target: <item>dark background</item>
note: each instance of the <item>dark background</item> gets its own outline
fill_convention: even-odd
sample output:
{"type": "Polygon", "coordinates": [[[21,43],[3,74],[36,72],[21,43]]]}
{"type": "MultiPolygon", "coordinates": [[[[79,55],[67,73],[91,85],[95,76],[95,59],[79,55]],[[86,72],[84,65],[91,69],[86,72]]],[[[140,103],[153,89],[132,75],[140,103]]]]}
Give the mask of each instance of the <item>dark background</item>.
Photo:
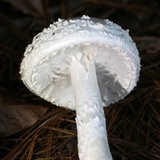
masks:
{"type": "MultiPolygon", "coordinates": [[[[122,26],[122,28],[130,30],[130,34],[137,45],[140,54],[142,67],[141,72],[140,79],[137,86],[132,93],[123,100],[105,109],[110,147],[114,160],[160,160],[160,1],[158,0],[69,0],[1,0],[0,3],[0,107],[19,106],[43,106],[47,108],[48,112],[38,120],[35,124],[28,127],[23,127],[18,133],[8,136],[4,136],[0,140],[0,159],[9,160],[31,160],[29,159],[38,160],[62,160],[77,159],[77,146],[76,127],[74,122],[75,112],[51,105],[31,93],[26,88],[20,79],[19,68],[26,47],[31,41],[34,36],[59,18],[66,18],[82,16],[84,14],[92,17],[103,18],[107,18],[116,23],[122,26]]],[[[5,122],[10,123],[10,121],[7,117],[5,122]]]]}

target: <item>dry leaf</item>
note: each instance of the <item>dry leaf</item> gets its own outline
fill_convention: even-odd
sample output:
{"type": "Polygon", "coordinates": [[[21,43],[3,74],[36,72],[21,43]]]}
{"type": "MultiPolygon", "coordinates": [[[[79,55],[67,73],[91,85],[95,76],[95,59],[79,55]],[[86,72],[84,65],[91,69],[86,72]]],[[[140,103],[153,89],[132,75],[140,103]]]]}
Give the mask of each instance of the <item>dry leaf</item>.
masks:
{"type": "Polygon", "coordinates": [[[32,125],[46,113],[48,109],[49,108],[41,106],[27,105],[12,105],[14,106],[10,106],[0,107],[0,136],[1,138],[4,137],[14,134],[32,125]]]}

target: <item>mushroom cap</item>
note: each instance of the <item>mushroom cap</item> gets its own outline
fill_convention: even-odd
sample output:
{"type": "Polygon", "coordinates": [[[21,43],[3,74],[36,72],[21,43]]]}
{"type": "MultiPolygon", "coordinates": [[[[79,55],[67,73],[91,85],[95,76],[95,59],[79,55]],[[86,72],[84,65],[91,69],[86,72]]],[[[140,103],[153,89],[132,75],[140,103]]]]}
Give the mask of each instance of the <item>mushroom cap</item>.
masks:
{"type": "Polygon", "coordinates": [[[32,42],[26,49],[20,71],[21,77],[24,83],[33,93],[54,104],[74,110],[76,108],[69,70],[70,62],[69,60],[71,56],[77,56],[80,52],[84,52],[84,54],[91,51],[96,53],[93,59],[96,67],[97,78],[103,104],[103,106],[107,106],[118,101],[123,98],[135,87],[139,77],[140,67],[140,60],[138,51],[135,44],[132,40],[127,31],[123,30],[120,26],[106,19],[104,20],[95,18],[91,18],[87,16],[83,16],[80,18],[66,20],[60,19],[46,28],[40,33],[35,36],[32,42]]]}

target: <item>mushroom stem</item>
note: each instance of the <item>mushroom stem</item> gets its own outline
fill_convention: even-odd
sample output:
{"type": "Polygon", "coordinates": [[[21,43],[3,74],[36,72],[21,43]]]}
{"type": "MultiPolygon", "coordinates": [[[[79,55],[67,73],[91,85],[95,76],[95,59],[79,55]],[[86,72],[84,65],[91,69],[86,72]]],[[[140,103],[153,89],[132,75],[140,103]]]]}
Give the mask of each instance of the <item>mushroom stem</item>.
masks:
{"type": "Polygon", "coordinates": [[[102,102],[98,85],[96,75],[95,65],[93,61],[88,58],[86,61],[85,59],[81,60],[80,59],[74,57],[72,60],[70,68],[71,80],[75,98],[76,110],[76,120],[78,135],[78,146],[79,156],[80,160],[112,160],[112,158],[109,147],[106,129],[106,122],[103,109],[102,102]]]}

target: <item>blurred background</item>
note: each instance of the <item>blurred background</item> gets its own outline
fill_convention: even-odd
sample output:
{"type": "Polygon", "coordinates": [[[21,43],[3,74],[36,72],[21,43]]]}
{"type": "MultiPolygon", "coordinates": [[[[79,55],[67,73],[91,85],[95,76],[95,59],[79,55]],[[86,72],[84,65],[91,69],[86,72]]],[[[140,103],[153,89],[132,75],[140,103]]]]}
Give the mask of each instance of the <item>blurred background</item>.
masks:
{"type": "Polygon", "coordinates": [[[0,92],[0,159],[5,160],[77,160],[77,134],[75,120],[75,112],[59,107],[54,106],[34,95],[28,90],[20,80],[19,69],[20,65],[26,46],[31,43],[34,36],[59,18],[66,19],[72,17],[76,17],[84,15],[100,18],[107,18],[120,25],[124,29],[130,29],[130,34],[137,45],[140,54],[142,67],[141,72],[140,79],[136,88],[124,100],[105,108],[105,112],[107,123],[107,127],[110,147],[114,160],[160,160],[160,1],[158,0],[79,0],[4,0],[0,0],[0,92]]]}

